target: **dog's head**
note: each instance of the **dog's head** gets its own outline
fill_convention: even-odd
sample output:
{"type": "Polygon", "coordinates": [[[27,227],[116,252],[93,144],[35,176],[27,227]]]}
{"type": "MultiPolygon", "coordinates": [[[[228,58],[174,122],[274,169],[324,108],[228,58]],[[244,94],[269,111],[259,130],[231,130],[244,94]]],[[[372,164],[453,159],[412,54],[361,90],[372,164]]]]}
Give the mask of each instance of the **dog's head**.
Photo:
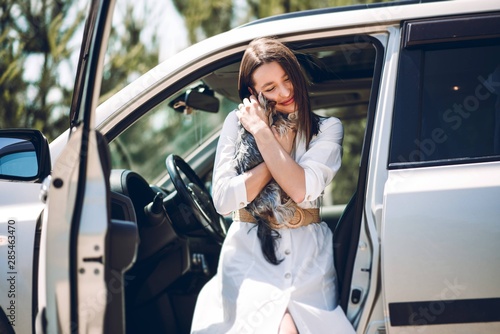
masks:
{"type": "Polygon", "coordinates": [[[266,116],[267,116],[269,120],[269,124],[273,124],[273,117],[276,113],[276,109],[275,108],[276,102],[268,100],[261,92],[258,95],[258,100],[261,106],[266,112],[266,116]]]}
{"type": "Polygon", "coordinates": [[[276,106],[276,102],[268,100],[265,97],[262,93],[259,93],[258,98],[260,104],[262,108],[266,110],[266,115],[269,120],[269,124],[273,124],[280,135],[284,135],[287,131],[291,130],[296,131],[297,129],[297,119],[295,114],[292,114],[296,117],[289,117],[291,116],[276,111],[275,104],[276,106]]]}

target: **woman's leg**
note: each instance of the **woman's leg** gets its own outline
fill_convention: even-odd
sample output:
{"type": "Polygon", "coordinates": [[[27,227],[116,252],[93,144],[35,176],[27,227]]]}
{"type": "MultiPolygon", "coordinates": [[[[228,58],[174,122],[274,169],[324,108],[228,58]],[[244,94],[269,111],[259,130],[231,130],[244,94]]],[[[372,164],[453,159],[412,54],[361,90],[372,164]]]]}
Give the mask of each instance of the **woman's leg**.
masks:
{"type": "Polygon", "coordinates": [[[282,319],[279,329],[279,334],[298,334],[298,331],[291,315],[287,309],[282,319]]]}

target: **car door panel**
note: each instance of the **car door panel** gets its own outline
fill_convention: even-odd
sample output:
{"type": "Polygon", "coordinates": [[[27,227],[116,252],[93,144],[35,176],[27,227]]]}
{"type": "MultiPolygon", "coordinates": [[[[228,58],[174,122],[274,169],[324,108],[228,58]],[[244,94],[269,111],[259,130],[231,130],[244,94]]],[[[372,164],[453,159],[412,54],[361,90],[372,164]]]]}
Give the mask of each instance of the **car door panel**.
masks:
{"type": "MultiPolygon", "coordinates": [[[[91,3],[85,29],[71,110],[71,127],[69,141],[54,164],[52,178],[48,193],[47,206],[43,217],[41,243],[39,281],[39,312],[37,322],[39,330],[50,333],[73,332],[103,332],[107,308],[116,305],[109,303],[110,293],[106,281],[105,273],[109,266],[106,244],[107,233],[110,222],[109,173],[110,165],[106,153],[107,145],[94,129],[95,110],[99,93],[104,54],[104,48],[109,33],[114,1],[95,1],[91,3]]],[[[119,295],[124,292],[120,288],[119,295]]]]}
{"type": "Polygon", "coordinates": [[[499,34],[498,13],[483,14],[410,21],[402,23],[402,32],[387,169],[387,178],[384,189],[381,231],[382,267],[382,285],[388,333],[465,333],[476,332],[495,333],[500,331],[500,317],[497,311],[500,306],[500,266],[500,259],[496,246],[500,231],[498,220],[500,209],[497,203],[500,193],[498,138],[498,93],[493,86],[500,52],[499,34]]]}
{"type": "Polygon", "coordinates": [[[59,158],[54,164],[51,179],[50,191],[42,219],[42,229],[40,251],[40,257],[38,277],[38,298],[39,312],[37,318],[37,331],[57,333],[64,330],[71,331],[70,298],[70,274],[69,270],[70,264],[70,244],[69,239],[72,215],[67,214],[73,210],[76,196],[75,186],[78,181],[78,172],[81,138],[81,131],[77,130],[72,135],[59,158]],[[66,210],[60,210],[61,206],[66,210]]]}
{"type": "Polygon", "coordinates": [[[459,332],[464,333],[469,332],[462,324],[471,322],[489,322],[481,326],[486,330],[493,332],[500,330],[500,319],[497,312],[500,301],[500,269],[493,263],[500,263],[500,257],[496,247],[500,229],[498,222],[500,208],[497,203],[500,193],[499,163],[438,167],[399,171],[390,171],[384,199],[385,211],[383,219],[383,240],[382,244],[383,282],[387,311],[390,317],[390,333],[419,333],[424,327],[427,333],[459,332]]]}

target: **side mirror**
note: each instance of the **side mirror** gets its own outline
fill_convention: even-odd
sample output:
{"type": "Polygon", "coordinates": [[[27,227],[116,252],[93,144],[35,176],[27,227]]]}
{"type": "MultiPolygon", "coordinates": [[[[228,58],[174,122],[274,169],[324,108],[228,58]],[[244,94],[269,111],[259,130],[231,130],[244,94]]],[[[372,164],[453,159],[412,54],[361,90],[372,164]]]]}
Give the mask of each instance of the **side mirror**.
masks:
{"type": "Polygon", "coordinates": [[[0,130],[0,179],[13,181],[40,182],[50,174],[51,168],[50,152],[48,142],[44,135],[39,130],[27,129],[11,129],[7,130],[0,130]]]}

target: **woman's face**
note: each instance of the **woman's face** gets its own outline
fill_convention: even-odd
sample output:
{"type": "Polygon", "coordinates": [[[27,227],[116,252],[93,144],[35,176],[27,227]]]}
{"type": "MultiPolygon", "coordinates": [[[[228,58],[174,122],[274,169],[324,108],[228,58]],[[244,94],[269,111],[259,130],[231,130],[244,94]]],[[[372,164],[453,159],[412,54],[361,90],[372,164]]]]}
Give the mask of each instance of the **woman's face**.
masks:
{"type": "Polygon", "coordinates": [[[258,95],[261,91],[266,98],[266,99],[271,100],[276,102],[276,109],[281,112],[286,113],[292,113],[296,111],[296,104],[294,98],[294,91],[293,86],[288,76],[279,63],[275,62],[266,63],[258,67],[254,72],[252,76],[255,90],[254,95],[258,95]]]}

